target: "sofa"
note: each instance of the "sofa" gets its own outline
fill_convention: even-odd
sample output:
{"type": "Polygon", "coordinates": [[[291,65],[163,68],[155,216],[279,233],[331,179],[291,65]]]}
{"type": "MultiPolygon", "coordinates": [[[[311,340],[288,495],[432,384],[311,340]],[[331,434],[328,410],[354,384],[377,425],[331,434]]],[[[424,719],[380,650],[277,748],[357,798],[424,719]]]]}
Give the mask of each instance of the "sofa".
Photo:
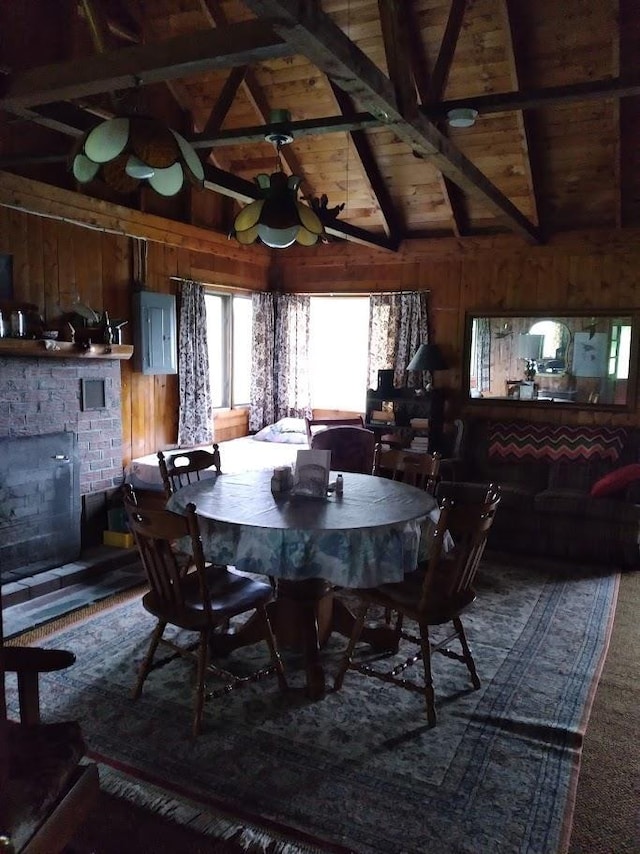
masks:
{"type": "Polygon", "coordinates": [[[468,423],[460,479],[468,482],[495,483],[501,485],[502,501],[489,536],[488,547],[518,553],[613,565],[628,569],[640,567],[640,430],[628,428],[564,425],[476,419],[468,423]]]}

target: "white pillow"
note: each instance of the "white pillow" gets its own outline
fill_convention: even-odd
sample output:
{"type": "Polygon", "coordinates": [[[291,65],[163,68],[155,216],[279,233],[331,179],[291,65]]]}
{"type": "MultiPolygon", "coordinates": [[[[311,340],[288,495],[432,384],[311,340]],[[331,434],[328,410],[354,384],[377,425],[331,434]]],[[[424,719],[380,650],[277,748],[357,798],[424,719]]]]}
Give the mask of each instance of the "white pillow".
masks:
{"type": "Polygon", "coordinates": [[[296,418],[282,418],[274,424],[266,426],[252,437],[256,440],[275,443],[296,444],[307,444],[308,442],[304,420],[296,418]]]}

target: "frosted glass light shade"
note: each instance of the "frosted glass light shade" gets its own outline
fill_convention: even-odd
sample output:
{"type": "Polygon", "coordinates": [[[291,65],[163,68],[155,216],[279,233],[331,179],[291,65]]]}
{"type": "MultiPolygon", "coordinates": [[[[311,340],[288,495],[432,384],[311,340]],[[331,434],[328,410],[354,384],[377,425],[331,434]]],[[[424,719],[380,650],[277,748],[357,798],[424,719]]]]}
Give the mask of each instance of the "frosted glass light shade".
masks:
{"type": "Polygon", "coordinates": [[[98,177],[118,192],[129,193],[136,189],[141,181],[146,181],[160,195],[171,196],[180,191],[186,179],[197,186],[204,186],[204,171],[199,158],[189,143],[179,134],[158,120],[141,116],[119,117],[105,121],[87,133],[73,153],[71,167],[75,178],[81,183],[88,183],[98,177]]]}
{"type": "Polygon", "coordinates": [[[300,245],[311,246],[324,234],[324,228],[315,211],[297,199],[297,191],[301,180],[296,176],[288,177],[281,172],[274,172],[270,177],[263,173],[254,178],[263,197],[250,203],[242,209],[236,217],[230,236],[235,237],[243,246],[259,241],[272,248],[277,249],[287,248],[297,241],[300,245]]]}
{"type": "Polygon", "coordinates": [[[463,128],[472,127],[475,123],[478,116],[478,111],[472,108],[456,108],[448,111],[447,116],[448,125],[452,127],[463,128]]]}

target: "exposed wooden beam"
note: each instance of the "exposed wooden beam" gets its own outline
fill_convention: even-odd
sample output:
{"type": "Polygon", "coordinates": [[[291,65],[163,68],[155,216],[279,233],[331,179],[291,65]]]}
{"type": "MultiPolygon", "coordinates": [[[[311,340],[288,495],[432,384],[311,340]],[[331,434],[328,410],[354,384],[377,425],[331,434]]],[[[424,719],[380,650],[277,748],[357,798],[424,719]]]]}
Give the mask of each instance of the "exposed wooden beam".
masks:
{"type": "MultiPolygon", "coordinates": [[[[409,2],[406,8],[409,49],[413,74],[422,105],[430,104],[433,100],[440,100],[449,74],[449,66],[443,58],[440,62],[438,82],[432,82],[427,56],[420,35],[420,29],[417,20],[415,2],[409,2]]],[[[451,180],[440,172],[439,180],[444,202],[448,209],[453,233],[457,238],[468,233],[469,224],[463,195],[451,180]]],[[[462,23],[462,15],[455,14],[455,20],[458,24],[457,30],[448,25],[453,13],[450,13],[444,39],[439,52],[439,58],[446,56],[450,63],[454,53],[453,32],[457,36],[462,23]]],[[[441,122],[439,128],[443,135],[448,136],[447,125],[441,122]]]]}
{"type": "MultiPolygon", "coordinates": [[[[399,236],[403,231],[399,222],[393,202],[375,159],[370,143],[363,130],[353,130],[349,133],[347,144],[353,147],[375,197],[382,216],[385,232],[392,241],[399,241],[399,236]]],[[[355,113],[354,107],[350,98],[330,80],[332,90],[338,106],[342,113],[348,117],[355,113]]]]}
{"type": "MultiPolygon", "coordinates": [[[[256,184],[212,166],[205,164],[205,187],[245,204],[260,197],[260,193],[256,184]]],[[[388,239],[383,235],[379,235],[337,220],[332,220],[324,223],[325,229],[328,234],[365,245],[392,251],[396,251],[399,245],[397,241],[388,239]]]]}
{"type": "Polygon", "coordinates": [[[280,37],[274,34],[268,22],[251,21],[232,25],[222,30],[207,30],[194,32],[155,43],[124,47],[109,53],[58,64],[38,67],[14,74],[6,83],[0,102],[0,109],[10,109],[14,107],[28,107],[173,79],[222,68],[227,68],[291,54],[293,48],[280,37]]]}
{"type": "Polygon", "coordinates": [[[405,119],[398,107],[391,83],[375,64],[366,56],[320,8],[318,4],[301,4],[293,0],[244,0],[245,4],[260,18],[274,20],[273,27],[289,44],[292,49],[305,56],[345,91],[374,114],[384,119],[396,136],[420,154],[430,157],[434,165],[464,190],[480,198],[497,216],[530,241],[539,242],[541,238],[535,225],[496,187],[421,114],[405,119]]]}
{"type": "Polygon", "coordinates": [[[347,132],[380,126],[380,120],[367,113],[359,113],[352,116],[336,116],[283,123],[268,123],[268,117],[266,123],[262,125],[219,132],[214,136],[209,136],[205,133],[193,135],[189,141],[195,149],[209,148],[216,148],[264,140],[266,132],[276,132],[280,130],[290,133],[295,138],[309,136],[323,135],[336,132],[347,132]]]}
{"type": "Polygon", "coordinates": [[[640,94],[640,80],[633,78],[622,79],[617,77],[609,79],[556,86],[543,88],[475,96],[445,101],[422,108],[422,112],[430,118],[444,117],[450,109],[471,107],[478,110],[479,114],[493,114],[518,110],[541,109],[569,103],[636,96],[640,94]]]}
{"type": "Polygon", "coordinates": [[[247,72],[249,66],[243,65],[231,69],[220,94],[210,113],[202,131],[202,136],[214,136],[218,134],[247,72]]]}
{"type": "Polygon", "coordinates": [[[466,9],[469,0],[452,0],[450,10],[435,66],[431,75],[426,99],[423,99],[423,104],[430,104],[442,100],[442,96],[445,91],[466,9]]]}
{"type": "Polygon", "coordinates": [[[417,99],[415,85],[411,68],[404,10],[398,0],[378,0],[378,5],[386,60],[389,77],[393,85],[398,108],[405,118],[413,118],[417,113],[417,99]]]}
{"type": "MultiPolygon", "coordinates": [[[[524,36],[524,27],[518,24],[517,4],[510,0],[500,0],[500,8],[505,28],[507,39],[507,57],[512,85],[519,89],[522,81],[522,72],[520,66],[518,44],[524,36]]],[[[532,208],[532,219],[538,226],[540,222],[539,209],[539,195],[530,153],[533,149],[531,143],[531,130],[529,117],[526,112],[518,111],[515,118],[522,150],[525,178],[528,185],[532,208]]]]}
{"type": "MultiPolygon", "coordinates": [[[[269,124],[271,107],[266,98],[252,70],[248,67],[242,82],[242,88],[258,119],[265,125],[269,124]]],[[[217,0],[200,0],[202,11],[212,27],[222,30],[228,27],[228,20],[217,0]]],[[[280,156],[287,172],[304,179],[304,172],[300,162],[291,148],[286,147],[281,150],[280,156]]]]}

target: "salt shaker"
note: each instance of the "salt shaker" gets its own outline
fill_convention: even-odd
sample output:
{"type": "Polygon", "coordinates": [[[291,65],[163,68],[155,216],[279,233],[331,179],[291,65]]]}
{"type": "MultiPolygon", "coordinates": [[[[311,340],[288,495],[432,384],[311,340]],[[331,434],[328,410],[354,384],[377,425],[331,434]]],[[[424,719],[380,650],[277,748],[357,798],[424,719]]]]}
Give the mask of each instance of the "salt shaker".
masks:
{"type": "Polygon", "coordinates": [[[271,491],[273,495],[280,494],[283,490],[283,485],[282,472],[280,468],[275,468],[272,475],[271,480],[271,491]]]}
{"type": "Polygon", "coordinates": [[[335,484],[335,492],[336,496],[343,496],[343,476],[340,472],[337,476],[335,484]]]}

